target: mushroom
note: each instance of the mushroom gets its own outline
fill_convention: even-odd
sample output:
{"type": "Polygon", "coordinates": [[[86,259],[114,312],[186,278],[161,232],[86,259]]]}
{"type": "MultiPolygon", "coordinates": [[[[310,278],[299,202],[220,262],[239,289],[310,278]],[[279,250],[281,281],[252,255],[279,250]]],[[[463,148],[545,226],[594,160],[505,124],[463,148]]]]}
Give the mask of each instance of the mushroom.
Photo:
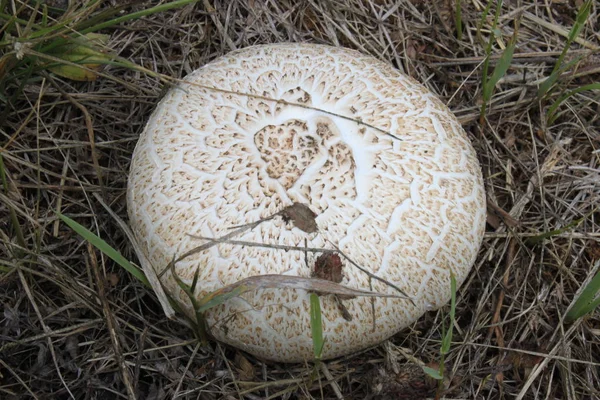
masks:
{"type": "MultiPolygon", "coordinates": [[[[189,74],[182,83],[168,92],[151,117],[134,151],[127,194],[130,225],[145,254],[160,275],[163,287],[190,317],[195,314],[191,304],[172,273],[190,285],[197,273],[196,298],[252,276],[269,274],[321,278],[331,275],[341,286],[397,295],[392,283],[411,298],[356,297],[351,299],[320,293],[324,339],[323,360],[341,356],[378,344],[419,319],[426,311],[440,308],[450,300],[450,272],[461,285],[478,255],[484,231],[486,203],[481,168],[469,139],[452,112],[425,87],[384,62],[352,50],[321,45],[288,43],[256,46],[234,51],[189,74]],[[252,224],[229,241],[221,242],[182,259],[165,272],[165,267],[175,258],[213,239],[231,235],[232,228],[252,224]],[[298,203],[313,211],[312,229],[305,229],[283,212],[298,203]],[[267,246],[271,245],[340,250],[337,257],[267,246]],[[358,266],[381,279],[373,279],[358,266]],[[336,271],[322,271],[334,264],[336,271]],[[241,245],[240,241],[265,245],[241,245]]],[[[266,288],[241,294],[206,312],[206,322],[214,338],[264,359],[288,363],[313,359],[310,319],[310,292],[292,288],[266,288]]]]}

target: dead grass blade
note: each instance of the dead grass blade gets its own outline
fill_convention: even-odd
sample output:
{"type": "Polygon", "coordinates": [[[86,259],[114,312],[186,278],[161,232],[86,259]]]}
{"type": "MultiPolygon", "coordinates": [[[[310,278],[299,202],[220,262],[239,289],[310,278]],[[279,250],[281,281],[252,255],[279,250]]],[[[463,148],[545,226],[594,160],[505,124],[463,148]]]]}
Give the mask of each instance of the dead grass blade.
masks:
{"type": "MultiPolygon", "coordinates": [[[[7,205],[10,217],[11,223],[17,239],[17,243],[23,248],[25,248],[26,244],[22,229],[16,212],[14,208],[7,201],[7,205]]],[[[7,174],[5,169],[5,165],[3,159],[2,152],[0,152],[0,178],[4,192],[7,196],[9,192],[9,187],[7,179],[7,174]]]]}
{"type": "Polygon", "coordinates": [[[89,262],[94,275],[98,298],[102,306],[104,318],[111,341],[115,360],[118,365],[123,383],[126,388],[129,400],[135,400],[136,396],[134,391],[130,372],[125,363],[122,349],[120,327],[117,323],[110,303],[107,297],[105,286],[105,277],[101,275],[96,254],[96,250],[90,241],[87,246],[89,258],[89,262]]]}
{"type": "Polygon", "coordinates": [[[246,278],[217,290],[207,295],[199,301],[199,312],[204,312],[209,309],[223,303],[233,297],[238,296],[247,292],[262,289],[291,289],[304,290],[310,292],[317,292],[321,294],[333,294],[351,297],[368,297],[397,298],[406,299],[406,297],[392,294],[382,293],[350,288],[328,280],[313,278],[272,274],[265,274],[267,275],[254,276],[246,278]]]}

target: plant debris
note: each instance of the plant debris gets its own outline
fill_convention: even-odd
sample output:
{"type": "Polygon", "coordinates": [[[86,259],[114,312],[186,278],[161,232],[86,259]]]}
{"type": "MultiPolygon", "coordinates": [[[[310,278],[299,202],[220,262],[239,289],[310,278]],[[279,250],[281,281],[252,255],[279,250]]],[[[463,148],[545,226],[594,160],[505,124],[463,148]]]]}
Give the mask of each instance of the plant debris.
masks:
{"type": "Polygon", "coordinates": [[[306,205],[301,203],[295,203],[285,208],[279,213],[283,218],[285,222],[292,222],[293,225],[299,229],[307,233],[313,233],[318,231],[318,227],[316,220],[317,215],[306,205]]]}
{"type": "Polygon", "coordinates": [[[316,260],[314,266],[313,277],[320,279],[328,280],[337,283],[341,283],[344,277],[343,272],[343,264],[339,255],[335,253],[327,253],[319,255],[316,260]]]}

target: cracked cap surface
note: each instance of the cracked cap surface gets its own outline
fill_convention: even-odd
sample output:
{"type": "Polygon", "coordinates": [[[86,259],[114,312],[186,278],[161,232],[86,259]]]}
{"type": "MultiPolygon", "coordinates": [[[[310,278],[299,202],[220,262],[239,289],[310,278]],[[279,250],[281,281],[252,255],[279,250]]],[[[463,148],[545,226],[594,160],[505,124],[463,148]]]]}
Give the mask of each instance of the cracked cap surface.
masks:
{"type": "MultiPolygon", "coordinates": [[[[128,206],[131,228],[158,273],[175,257],[204,243],[190,236],[221,237],[231,232],[230,228],[267,218],[296,202],[306,204],[316,215],[317,232],[308,233],[277,216],[238,236],[234,240],[280,245],[338,249],[360,266],[399,287],[414,299],[374,298],[361,298],[341,300],[352,320],[345,318],[334,296],[321,296],[325,359],[344,355],[379,343],[417,320],[424,312],[444,306],[450,298],[450,270],[461,285],[474,262],[483,237],[486,214],[485,195],[480,167],[474,149],[458,121],[445,105],[426,88],[385,63],[352,50],[310,44],[280,44],[251,47],[226,54],[189,75],[161,101],[141,135],[132,159],[128,190],[128,206]],[[206,89],[207,85],[238,94],[206,89]]],[[[206,312],[207,322],[214,337],[262,358],[288,363],[313,359],[309,293],[291,289],[264,289],[244,294],[206,312]]],[[[198,297],[249,276],[271,274],[311,277],[318,254],[221,243],[176,263],[175,272],[189,285],[199,268],[198,297]]],[[[342,258],[342,286],[397,294],[390,286],[369,277],[342,258]]],[[[166,290],[193,316],[191,305],[169,271],[161,278],[166,290]]]]}

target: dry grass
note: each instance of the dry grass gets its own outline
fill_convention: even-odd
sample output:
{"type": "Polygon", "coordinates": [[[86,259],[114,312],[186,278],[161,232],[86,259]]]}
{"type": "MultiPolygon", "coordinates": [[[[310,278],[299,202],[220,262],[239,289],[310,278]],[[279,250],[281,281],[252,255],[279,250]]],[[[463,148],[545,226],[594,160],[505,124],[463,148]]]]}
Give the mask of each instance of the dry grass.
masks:
{"type": "MultiPolygon", "coordinates": [[[[464,33],[458,42],[454,28],[453,1],[391,0],[205,0],[193,5],[105,30],[111,35],[109,46],[122,56],[145,67],[173,77],[181,77],[227,51],[255,44],[288,41],[316,42],[351,47],[387,61],[421,81],[447,101],[460,118],[479,152],[490,203],[486,238],[474,270],[459,292],[453,345],[446,359],[446,398],[485,399],[600,399],[600,315],[598,311],[571,325],[561,323],[566,310],[600,258],[600,112],[599,92],[585,92],[571,98],[560,108],[564,112],[551,127],[546,125],[545,110],[564,90],[599,82],[600,4],[595,2],[588,23],[566,57],[587,56],[559,79],[558,88],[545,103],[536,99],[537,85],[552,71],[576,14],[578,1],[505,2],[497,26],[504,36],[494,42],[492,67],[513,33],[516,20],[520,23],[513,65],[497,87],[482,127],[479,123],[481,68],[490,24],[485,22],[479,39],[476,28],[486,3],[476,0],[462,0],[464,33]],[[584,216],[582,223],[539,244],[529,244],[526,239],[567,225],[584,216]]],[[[47,75],[25,86],[23,95],[0,123],[0,140],[10,191],[0,193],[0,295],[3,311],[0,321],[0,398],[155,399],[172,398],[229,399],[288,398],[420,398],[431,394],[429,383],[415,363],[435,363],[440,349],[442,320],[447,310],[429,314],[384,345],[344,359],[323,363],[317,380],[308,384],[312,366],[267,364],[214,343],[208,348],[200,347],[185,324],[165,319],[155,295],[57,221],[56,210],[91,228],[131,260],[136,258],[120,227],[99,202],[100,197],[121,217],[126,218],[124,193],[131,154],[137,138],[164,88],[157,80],[130,70],[111,67],[104,71],[129,85],[102,78],[92,83],[77,83],[47,75]],[[21,244],[9,217],[9,209],[15,210],[24,239],[21,244]]]]}

